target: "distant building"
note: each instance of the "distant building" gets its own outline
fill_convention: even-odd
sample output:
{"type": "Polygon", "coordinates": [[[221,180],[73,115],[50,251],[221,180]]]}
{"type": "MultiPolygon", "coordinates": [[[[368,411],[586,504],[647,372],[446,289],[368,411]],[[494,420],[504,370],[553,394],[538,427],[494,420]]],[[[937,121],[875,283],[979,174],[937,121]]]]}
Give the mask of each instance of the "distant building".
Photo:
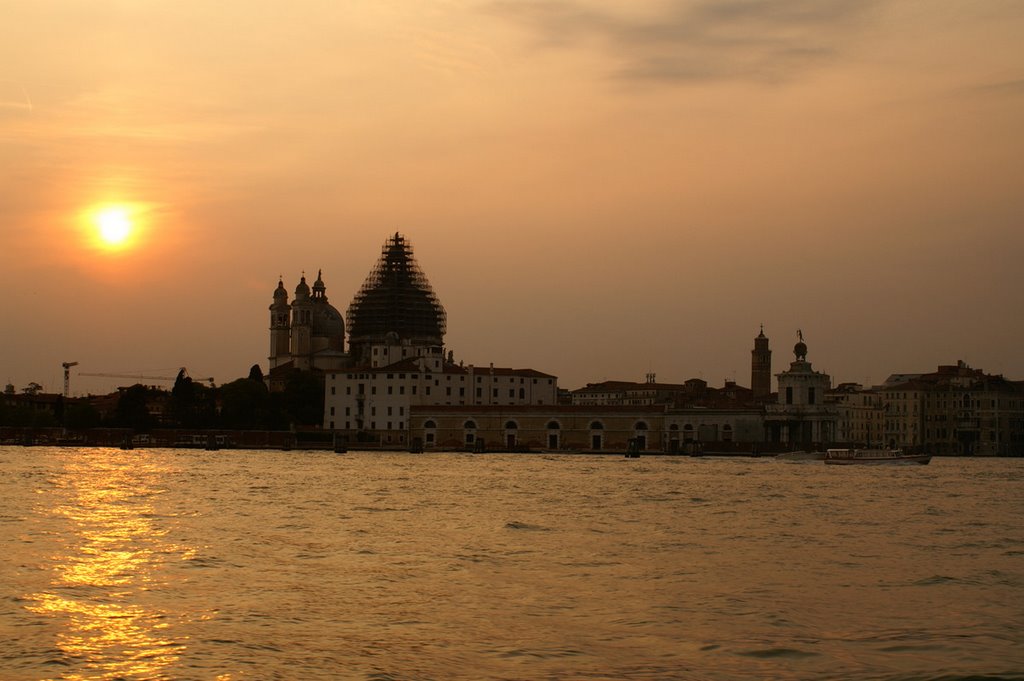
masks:
{"type": "Polygon", "coordinates": [[[881,447],[885,442],[885,413],[883,396],[879,390],[871,388],[865,389],[862,385],[851,383],[842,383],[829,393],[829,401],[835,405],[837,413],[835,442],[860,447],[881,447]]]}
{"type": "Polygon", "coordinates": [[[536,370],[495,367],[479,367],[454,362],[453,352],[445,352],[446,312],[416,262],[409,242],[399,233],[385,241],[380,258],[348,308],[348,354],[329,355],[337,364],[323,367],[325,380],[324,427],[353,440],[380,442],[383,446],[408,444],[411,409],[417,405],[454,406],[492,406],[555,405],[558,398],[557,377],[536,370]]]}
{"type": "Polygon", "coordinates": [[[961,361],[956,364],[939,366],[933,373],[897,375],[910,378],[901,382],[890,379],[880,390],[885,409],[885,443],[889,446],[917,449],[938,455],[1005,455],[1024,456],[1024,382],[1007,380],[1003,376],[988,374],[961,361]]]}
{"type": "Polygon", "coordinates": [[[270,307],[270,336],[269,375],[272,389],[285,378],[290,370],[311,371],[324,371],[341,368],[349,364],[349,356],[344,352],[345,334],[345,323],[340,312],[328,303],[321,271],[311,290],[303,274],[295,290],[295,298],[289,304],[287,292],[281,279],[273,295],[273,302],[270,307]]]}
{"type": "Polygon", "coordinates": [[[427,448],[467,449],[480,448],[492,451],[539,450],[548,451],[623,452],[633,440],[641,451],[663,453],[711,451],[751,451],[762,440],[763,422],[761,410],[756,408],[694,408],[674,409],[656,405],[634,406],[610,405],[540,405],[478,406],[418,405],[411,409],[410,437],[427,448]]]}
{"type": "Polygon", "coordinates": [[[772,368],[771,357],[771,351],[769,347],[769,340],[764,333],[764,328],[762,324],[759,335],[754,340],[754,347],[751,352],[752,356],[751,365],[751,390],[755,399],[763,400],[769,398],[771,394],[771,372],[772,368]]]}
{"type": "Polygon", "coordinates": [[[570,391],[571,404],[575,406],[643,406],[662,405],[672,407],[699,406],[716,406],[740,404],[747,405],[753,402],[752,391],[731,381],[725,381],[723,388],[711,388],[703,379],[693,378],[681,383],[657,383],[653,374],[648,374],[646,382],[608,381],[588,384],[582,388],[570,391]]]}
{"type": "Polygon", "coordinates": [[[791,363],[789,370],[777,374],[778,388],[777,403],[765,405],[765,425],[767,440],[773,443],[781,443],[805,449],[820,448],[835,441],[836,424],[838,411],[834,405],[827,403],[826,396],[831,388],[831,379],[829,375],[813,370],[811,363],[806,360],[807,346],[804,342],[802,333],[798,332],[799,339],[794,348],[795,361],[791,363]]]}

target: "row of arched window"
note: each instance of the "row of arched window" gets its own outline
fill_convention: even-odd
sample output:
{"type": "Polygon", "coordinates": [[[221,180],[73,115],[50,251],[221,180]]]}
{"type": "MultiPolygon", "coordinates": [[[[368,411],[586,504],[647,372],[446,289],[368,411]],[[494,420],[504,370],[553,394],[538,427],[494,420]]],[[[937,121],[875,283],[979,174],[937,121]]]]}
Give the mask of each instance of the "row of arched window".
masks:
{"type": "MultiPolygon", "coordinates": [[[[477,423],[473,420],[468,420],[463,423],[463,428],[467,430],[477,430],[477,423]]],[[[634,430],[641,431],[650,429],[645,421],[639,421],[634,424],[634,430]]],[[[552,420],[547,423],[546,428],[549,430],[560,430],[562,426],[556,421],[552,420]]],[[[594,421],[590,423],[590,430],[604,430],[604,424],[600,421],[594,421]]],[[[507,430],[518,430],[518,425],[515,421],[511,420],[505,423],[504,428],[507,430]]],[[[436,429],[436,422],[432,420],[428,420],[423,425],[424,429],[436,429]]],[[[685,433],[694,431],[694,427],[690,424],[685,424],[682,429],[685,433]]],[[[680,431],[679,424],[672,423],[669,427],[670,431],[680,431]]],[[[733,429],[728,423],[722,426],[723,432],[729,432],[733,429]]]]}

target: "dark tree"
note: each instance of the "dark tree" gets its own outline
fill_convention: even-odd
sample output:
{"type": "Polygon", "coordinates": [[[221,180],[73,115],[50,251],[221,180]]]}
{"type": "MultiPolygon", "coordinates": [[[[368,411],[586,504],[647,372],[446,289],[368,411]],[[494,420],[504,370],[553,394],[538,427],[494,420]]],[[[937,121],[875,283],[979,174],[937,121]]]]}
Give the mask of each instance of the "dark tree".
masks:
{"type": "Polygon", "coordinates": [[[139,431],[146,431],[152,428],[155,421],[148,409],[149,389],[139,383],[123,390],[119,399],[114,418],[115,426],[129,428],[139,431]]]}
{"type": "Polygon", "coordinates": [[[294,424],[316,426],[322,425],[324,417],[324,384],[321,376],[305,372],[295,371],[288,378],[284,392],[283,403],[287,415],[294,424]]]}
{"type": "Polygon", "coordinates": [[[262,381],[246,378],[233,381],[220,387],[221,410],[220,419],[222,427],[234,429],[270,429],[270,397],[268,389],[262,381]]]}
{"type": "Polygon", "coordinates": [[[261,368],[259,364],[254,364],[250,369],[248,380],[255,381],[262,383],[264,382],[264,375],[261,368]]]}
{"type": "Polygon", "coordinates": [[[99,412],[90,404],[86,402],[74,402],[66,406],[64,424],[67,429],[80,430],[99,427],[101,420],[99,412]]]}

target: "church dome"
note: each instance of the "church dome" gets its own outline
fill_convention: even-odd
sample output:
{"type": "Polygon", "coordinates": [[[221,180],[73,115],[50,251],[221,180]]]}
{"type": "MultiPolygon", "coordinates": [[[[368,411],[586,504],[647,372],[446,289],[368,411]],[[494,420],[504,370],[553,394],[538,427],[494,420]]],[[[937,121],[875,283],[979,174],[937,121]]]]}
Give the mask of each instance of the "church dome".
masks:
{"type": "Polygon", "coordinates": [[[806,359],[807,351],[807,345],[801,340],[795,344],[794,349],[794,354],[798,361],[802,361],[806,359]]]}
{"type": "Polygon", "coordinates": [[[336,336],[343,337],[345,332],[345,325],[343,316],[336,308],[328,303],[324,302],[313,306],[311,322],[311,334],[314,336],[336,336]]]}
{"type": "Polygon", "coordinates": [[[422,345],[442,345],[446,327],[446,313],[427,280],[414,259],[411,246],[402,235],[397,233],[385,242],[380,259],[353,300],[348,310],[349,344],[385,342],[389,334],[396,334],[399,339],[422,345]]]}

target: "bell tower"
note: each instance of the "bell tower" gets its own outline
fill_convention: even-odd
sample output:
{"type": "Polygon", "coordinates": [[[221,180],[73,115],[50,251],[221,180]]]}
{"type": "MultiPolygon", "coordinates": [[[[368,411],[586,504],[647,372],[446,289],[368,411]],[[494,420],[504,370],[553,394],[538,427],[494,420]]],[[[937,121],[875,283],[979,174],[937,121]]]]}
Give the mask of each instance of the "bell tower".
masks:
{"type": "Polygon", "coordinates": [[[269,307],[270,313],[270,346],[269,367],[272,369],[290,360],[290,307],[287,292],[283,284],[283,280],[279,278],[279,283],[273,294],[273,304],[269,307]]]}
{"type": "Polygon", "coordinates": [[[298,285],[295,290],[295,296],[292,303],[292,336],[291,353],[295,368],[305,370],[310,369],[312,305],[310,294],[310,289],[303,274],[298,285]]]}
{"type": "Polygon", "coordinates": [[[769,340],[764,333],[763,325],[761,325],[760,333],[754,340],[754,347],[752,351],[751,380],[751,388],[754,399],[765,398],[771,394],[771,351],[769,347],[769,340]]]}

